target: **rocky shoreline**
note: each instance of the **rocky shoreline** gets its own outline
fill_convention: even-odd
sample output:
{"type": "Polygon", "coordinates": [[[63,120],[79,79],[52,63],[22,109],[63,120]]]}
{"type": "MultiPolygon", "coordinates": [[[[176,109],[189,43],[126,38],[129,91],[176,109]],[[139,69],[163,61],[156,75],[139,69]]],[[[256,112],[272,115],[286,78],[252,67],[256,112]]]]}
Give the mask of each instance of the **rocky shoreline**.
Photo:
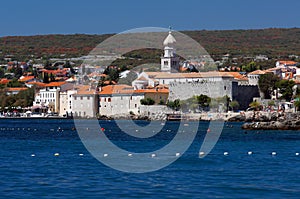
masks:
{"type": "MultiPolygon", "coordinates": [[[[259,115],[253,118],[253,117],[244,118],[246,123],[242,124],[242,129],[255,130],[300,130],[300,114],[298,113],[281,113],[273,112],[275,113],[261,114],[259,115]]],[[[235,119],[231,118],[231,121],[235,119]]]]}

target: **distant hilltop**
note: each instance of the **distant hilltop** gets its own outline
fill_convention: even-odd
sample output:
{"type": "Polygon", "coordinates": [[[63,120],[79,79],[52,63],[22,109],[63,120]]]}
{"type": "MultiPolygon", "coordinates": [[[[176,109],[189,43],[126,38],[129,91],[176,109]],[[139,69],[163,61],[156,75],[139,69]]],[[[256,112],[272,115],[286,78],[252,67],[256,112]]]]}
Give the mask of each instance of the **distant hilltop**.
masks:
{"type": "MultiPolygon", "coordinates": [[[[217,59],[225,54],[228,54],[236,56],[252,56],[262,54],[272,58],[285,57],[292,55],[300,55],[300,28],[291,28],[287,29],[271,28],[269,29],[243,30],[217,30],[209,31],[205,30],[189,31],[180,31],[183,33],[191,37],[200,43],[214,59],[217,59]]],[[[114,34],[93,35],[81,34],[73,34],[71,35],[47,35],[25,36],[12,36],[0,37],[0,60],[11,56],[16,59],[37,58],[45,56],[50,57],[77,57],[87,55],[96,45],[114,34]]]]}

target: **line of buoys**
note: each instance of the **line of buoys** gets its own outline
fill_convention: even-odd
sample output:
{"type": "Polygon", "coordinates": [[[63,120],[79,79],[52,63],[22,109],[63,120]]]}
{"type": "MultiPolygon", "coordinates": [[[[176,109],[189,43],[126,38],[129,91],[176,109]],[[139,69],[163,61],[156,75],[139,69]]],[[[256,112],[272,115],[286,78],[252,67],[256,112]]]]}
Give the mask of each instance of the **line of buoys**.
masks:
{"type": "MultiPolygon", "coordinates": [[[[225,156],[227,156],[230,154],[228,153],[230,152],[227,151],[223,152],[224,157],[225,156]]],[[[199,151],[199,156],[204,156],[205,154],[205,152],[201,151],[200,153],[199,151]]],[[[274,151],[272,152],[271,153],[272,156],[276,156],[277,154],[278,153],[274,151]]],[[[251,151],[248,151],[247,153],[248,155],[252,155],[255,154],[251,151]]],[[[181,153],[177,152],[178,153],[175,153],[176,158],[177,157],[181,156],[181,153]]],[[[158,156],[154,153],[152,154],[151,155],[152,159],[153,158],[158,156]]],[[[104,156],[102,157],[107,157],[110,155],[106,153],[102,155],[104,156]]],[[[295,156],[300,156],[300,154],[298,151],[297,153],[296,151],[295,156]]],[[[132,157],[133,155],[134,154],[130,153],[129,152],[128,157],[132,157]]],[[[58,153],[54,153],[54,156],[60,156],[60,154],[58,153]]],[[[80,156],[84,156],[84,154],[82,153],[77,154],[80,156]]],[[[29,155],[32,157],[33,157],[37,156],[34,154],[29,155]]]]}

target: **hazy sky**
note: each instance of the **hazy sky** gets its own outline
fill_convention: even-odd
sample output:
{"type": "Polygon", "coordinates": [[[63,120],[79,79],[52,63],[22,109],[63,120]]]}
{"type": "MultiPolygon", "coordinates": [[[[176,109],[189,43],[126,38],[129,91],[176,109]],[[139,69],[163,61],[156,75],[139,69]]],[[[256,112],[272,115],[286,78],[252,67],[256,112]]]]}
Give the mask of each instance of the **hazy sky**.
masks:
{"type": "Polygon", "coordinates": [[[13,35],[31,35],[56,33],[61,34],[85,33],[90,34],[115,33],[121,32],[133,28],[154,26],[167,28],[171,26],[176,30],[198,30],[205,29],[210,30],[233,29],[251,29],[277,27],[300,27],[300,0],[287,0],[283,1],[271,0],[250,0],[246,1],[242,0],[171,0],[108,0],[104,1],[98,0],[27,0],[5,0],[1,1],[0,36],[13,35]]]}

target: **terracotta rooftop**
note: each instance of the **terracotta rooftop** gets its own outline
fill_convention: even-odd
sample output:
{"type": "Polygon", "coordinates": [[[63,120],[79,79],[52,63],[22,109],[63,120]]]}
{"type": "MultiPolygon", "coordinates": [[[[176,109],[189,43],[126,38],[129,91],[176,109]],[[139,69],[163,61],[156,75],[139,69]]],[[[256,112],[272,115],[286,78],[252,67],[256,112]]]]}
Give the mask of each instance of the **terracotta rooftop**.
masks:
{"type": "Polygon", "coordinates": [[[34,76],[21,76],[18,81],[23,82],[25,82],[31,80],[35,78],[34,76]]]}
{"type": "Polygon", "coordinates": [[[280,60],[279,62],[278,60],[279,64],[284,65],[294,65],[298,63],[294,61],[288,61],[280,60]]]}
{"type": "Polygon", "coordinates": [[[89,85],[78,85],[74,88],[78,91],[77,92],[75,95],[91,95],[96,93],[96,90],[90,87],[92,86],[89,85]]]}
{"type": "Polygon", "coordinates": [[[11,81],[6,78],[2,78],[1,80],[0,78],[0,84],[6,84],[11,81]]]}
{"type": "Polygon", "coordinates": [[[58,87],[66,83],[67,82],[61,81],[63,82],[51,82],[47,84],[45,84],[45,87],[58,87]]]}
{"type": "Polygon", "coordinates": [[[248,74],[251,75],[261,75],[267,73],[261,70],[256,70],[248,74]]]}
{"type": "Polygon", "coordinates": [[[28,84],[35,85],[39,87],[44,87],[47,85],[45,83],[39,82],[30,82],[26,84],[28,84]]]}
{"type": "Polygon", "coordinates": [[[101,95],[105,95],[118,94],[133,93],[134,91],[133,87],[128,85],[122,84],[118,84],[120,85],[110,85],[102,87],[101,93],[100,91],[99,94],[101,95]]]}
{"type": "Polygon", "coordinates": [[[7,92],[20,91],[26,90],[29,88],[20,87],[16,87],[18,88],[7,88],[6,90],[7,92]]]}
{"type": "Polygon", "coordinates": [[[233,76],[234,78],[234,79],[243,81],[247,81],[249,79],[247,77],[243,75],[238,72],[223,72],[226,73],[229,75],[233,76]]]}

